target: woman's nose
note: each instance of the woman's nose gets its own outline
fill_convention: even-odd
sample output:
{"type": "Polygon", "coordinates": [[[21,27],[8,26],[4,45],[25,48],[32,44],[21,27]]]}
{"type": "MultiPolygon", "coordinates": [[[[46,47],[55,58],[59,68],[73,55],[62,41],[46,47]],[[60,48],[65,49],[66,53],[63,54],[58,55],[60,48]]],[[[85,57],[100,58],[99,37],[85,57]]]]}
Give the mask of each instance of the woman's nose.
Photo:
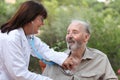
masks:
{"type": "Polygon", "coordinates": [[[44,22],[41,22],[41,25],[44,25],[44,22]]]}

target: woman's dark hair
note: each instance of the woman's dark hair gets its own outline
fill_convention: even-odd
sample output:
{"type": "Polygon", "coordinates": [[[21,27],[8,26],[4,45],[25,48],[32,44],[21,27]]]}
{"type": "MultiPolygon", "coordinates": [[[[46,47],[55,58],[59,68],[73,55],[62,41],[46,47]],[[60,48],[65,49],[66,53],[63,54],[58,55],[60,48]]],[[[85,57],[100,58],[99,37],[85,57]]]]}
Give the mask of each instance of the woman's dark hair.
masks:
{"type": "Polygon", "coordinates": [[[7,22],[0,27],[2,33],[8,32],[6,33],[8,33],[12,30],[22,27],[28,23],[32,21],[39,15],[43,16],[44,20],[47,16],[47,12],[43,5],[34,1],[27,1],[23,3],[18,10],[14,16],[7,22]]]}

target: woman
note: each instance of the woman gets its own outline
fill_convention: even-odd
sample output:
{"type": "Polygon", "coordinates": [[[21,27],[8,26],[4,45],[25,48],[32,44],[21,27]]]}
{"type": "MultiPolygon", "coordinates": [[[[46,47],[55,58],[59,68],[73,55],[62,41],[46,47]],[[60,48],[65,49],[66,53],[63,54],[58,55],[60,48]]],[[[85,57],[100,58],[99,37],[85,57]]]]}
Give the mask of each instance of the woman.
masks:
{"type": "Polygon", "coordinates": [[[30,59],[30,55],[35,56],[33,57],[38,57],[34,52],[34,51],[28,41],[32,39],[30,38],[34,38],[34,46],[37,50],[42,56],[43,58],[47,60],[52,61],[58,64],[64,68],[68,69],[72,68],[73,64],[72,63],[72,59],[68,58],[67,57],[69,56],[61,52],[55,52],[54,50],[50,49],[49,48],[49,47],[38,38],[33,35],[34,34],[38,33],[38,29],[44,24],[43,21],[45,18],[46,20],[47,14],[46,10],[43,6],[43,5],[33,1],[25,1],[20,7],[14,16],[7,22],[1,26],[0,43],[0,80],[52,80],[52,79],[29,71],[28,68],[30,59]]]}

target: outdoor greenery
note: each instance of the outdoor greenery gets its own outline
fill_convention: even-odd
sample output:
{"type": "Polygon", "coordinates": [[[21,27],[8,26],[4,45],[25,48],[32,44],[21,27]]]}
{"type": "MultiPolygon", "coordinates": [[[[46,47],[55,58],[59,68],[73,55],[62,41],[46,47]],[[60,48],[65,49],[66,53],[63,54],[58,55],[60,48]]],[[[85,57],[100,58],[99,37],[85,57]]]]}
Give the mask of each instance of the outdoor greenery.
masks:
{"type": "MultiPolygon", "coordinates": [[[[48,12],[48,17],[44,22],[45,25],[40,29],[40,35],[37,36],[41,38],[41,39],[57,51],[64,51],[66,48],[66,44],[65,40],[66,30],[71,20],[76,19],[78,19],[86,21],[91,25],[91,37],[88,44],[89,47],[95,48],[100,50],[106,54],[107,54],[113,68],[116,73],[119,68],[120,68],[120,60],[119,62],[120,56],[120,36],[119,38],[120,32],[120,5],[119,7],[120,0],[111,0],[111,2],[109,4],[101,3],[96,0],[55,0],[38,0],[36,1],[40,1],[46,8],[48,12]]],[[[2,24],[11,17],[14,13],[16,9],[17,9],[21,2],[26,1],[24,0],[16,0],[18,1],[14,4],[8,4],[1,0],[0,3],[0,25],[2,24]]],[[[36,70],[41,71],[37,69],[40,67],[39,66],[35,67],[35,65],[38,65],[38,60],[32,58],[31,60],[30,69],[34,71],[36,70]]]]}

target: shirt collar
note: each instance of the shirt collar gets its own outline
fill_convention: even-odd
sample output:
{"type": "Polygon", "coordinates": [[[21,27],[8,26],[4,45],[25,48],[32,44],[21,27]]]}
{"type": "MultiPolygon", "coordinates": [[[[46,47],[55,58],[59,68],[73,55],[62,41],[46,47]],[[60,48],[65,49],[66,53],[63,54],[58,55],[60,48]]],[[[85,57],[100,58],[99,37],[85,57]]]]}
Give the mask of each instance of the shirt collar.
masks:
{"type": "MultiPolygon", "coordinates": [[[[82,60],[91,59],[95,58],[94,57],[93,53],[90,51],[90,48],[86,48],[84,54],[82,58],[82,60]]],[[[69,55],[71,54],[69,53],[71,53],[69,49],[65,50],[65,53],[69,55]]]]}
{"type": "Polygon", "coordinates": [[[94,57],[94,56],[91,52],[89,48],[86,48],[85,52],[82,58],[82,59],[86,60],[84,59],[93,59],[94,57]]]}

